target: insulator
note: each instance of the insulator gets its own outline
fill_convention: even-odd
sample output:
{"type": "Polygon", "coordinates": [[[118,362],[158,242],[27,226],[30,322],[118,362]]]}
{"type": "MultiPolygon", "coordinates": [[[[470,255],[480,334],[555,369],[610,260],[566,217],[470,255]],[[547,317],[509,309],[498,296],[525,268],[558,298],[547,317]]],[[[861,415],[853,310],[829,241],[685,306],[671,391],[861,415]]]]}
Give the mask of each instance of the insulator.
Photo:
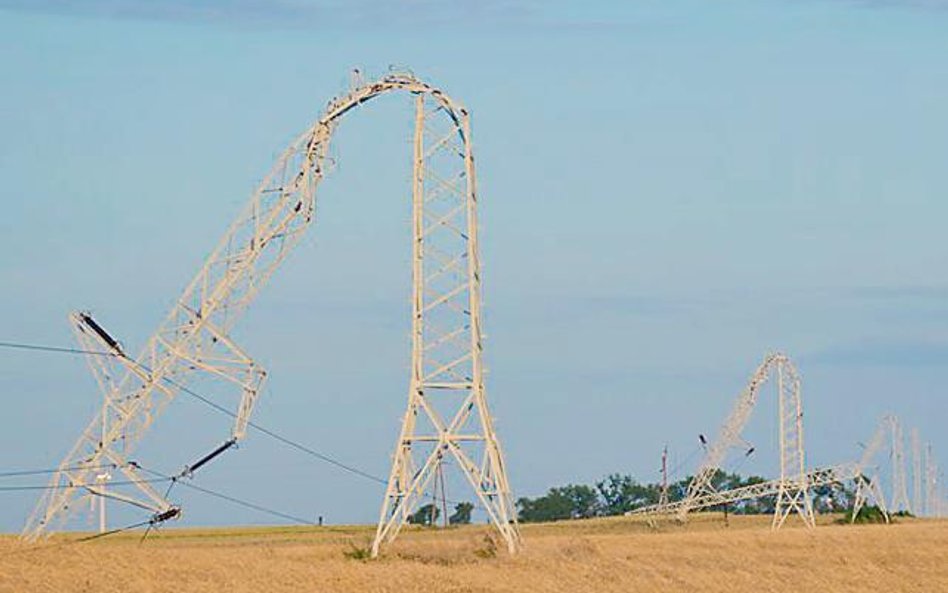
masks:
{"type": "Polygon", "coordinates": [[[231,438],[214,450],[200,459],[191,466],[186,467],[184,474],[192,474],[200,468],[222,453],[235,445],[237,441],[236,438],[231,438]]]}
{"type": "Polygon", "coordinates": [[[119,343],[87,313],[80,313],[79,316],[82,322],[93,331],[115,352],[124,356],[124,353],[119,343]]]}
{"type": "Polygon", "coordinates": [[[167,510],[160,513],[153,515],[149,522],[150,524],[154,525],[177,517],[180,515],[181,511],[180,507],[175,506],[170,508],[167,510]]]}

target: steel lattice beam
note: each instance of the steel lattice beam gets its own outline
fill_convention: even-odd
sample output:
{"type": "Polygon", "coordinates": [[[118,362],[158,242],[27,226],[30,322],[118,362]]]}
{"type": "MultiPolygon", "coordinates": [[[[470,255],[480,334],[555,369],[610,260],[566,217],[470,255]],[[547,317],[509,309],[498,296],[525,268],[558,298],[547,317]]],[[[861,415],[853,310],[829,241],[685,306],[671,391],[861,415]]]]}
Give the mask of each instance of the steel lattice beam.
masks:
{"type": "Polygon", "coordinates": [[[803,440],[801,384],[799,375],[789,358],[782,354],[768,355],[752,376],[747,386],[739,396],[734,408],[722,428],[717,438],[709,444],[707,452],[695,476],[689,485],[686,497],[675,506],[680,520],[685,520],[688,513],[704,501],[714,499],[721,494],[714,488],[712,481],[722,464],[729,450],[744,442],[741,434],[757,402],[760,391],[769,378],[774,377],[778,393],[778,412],[780,463],[780,478],[775,482],[777,501],[772,528],[778,529],[792,512],[797,512],[807,526],[812,527],[815,523],[809,491],[809,475],[806,471],[803,440]]]}
{"type": "Polygon", "coordinates": [[[520,540],[502,456],[486,401],[481,360],[480,267],[478,257],[475,172],[468,111],[442,91],[408,74],[393,74],[366,85],[359,81],[350,92],[331,101],[320,119],[290,145],[137,357],[127,356],[118,343],[75,315],[72,320],[81,340],[113,354],[109,360],[90,363],[104,394],[104,405],[61,464],[23,530],[23,538],[34,539],[64,525],[86,497],[108,497],[145,508],[158,517],[176,516],[173,505],[144,482],[131,457],[146,432],[194,374],[207,374],[232,384],[241,394],[230,444],[243,437],[265,373],[228,335],[237,320],[316,218],[316,189],[326,172],[328,150],[333,131],[346,113],[380,95],[401,90],[416,96],[417,121],[415,142],[413,296],[413,366],[409,402],[373,550],[393,538],[445,455],[453,456],[511,551],[517,548],[520,540]],[[95,480],[100,467],[112,465],[134,484],[125,495],[95,480]],[[412,460],[428,437],[434,445],[419,466],[412,460]],[[456,407],[449,415],[430,401],[439,394],[456,407]],[[431,422],[427,430],[415,425],[419,414],[431,422]],[[473,436],[480,449],[474,452],[462,432],[473,436]]]}
{"type": "Polygon", "coordinates": [[[520,538],[502,454],[486,404],[483,376],[480,316],[480,280],[477,237],[475,176],[468,115],[463,111],[448,120],[439,116],[440,104],[421,94],[416,99],[413,182],[413,237],[412,372],[407,406],[394,453],[392,467],[372,549],[373,556],[398,534],[439,474],[447,457],[453,460],[476,493],[491,522],[498,527],[511,553],[517,549],[520,538]]]}
{"type": "MultiPolygon", "coordinates": [[[[778,496],[787,490],[787,481],[783,479],[773,480],[723,491],[708,491],[701,495],[690,499],[683,499],[672,503],[651,505],[630,511],[625,515],[656,514],[679,515],[682,509],[692,512],[701,509],[770,496],[778,496]]],[[[802,483],[809,488],[862,480],[858,464],[848,463],[825,468],[816,469],[805,473],[802,483]]]]}

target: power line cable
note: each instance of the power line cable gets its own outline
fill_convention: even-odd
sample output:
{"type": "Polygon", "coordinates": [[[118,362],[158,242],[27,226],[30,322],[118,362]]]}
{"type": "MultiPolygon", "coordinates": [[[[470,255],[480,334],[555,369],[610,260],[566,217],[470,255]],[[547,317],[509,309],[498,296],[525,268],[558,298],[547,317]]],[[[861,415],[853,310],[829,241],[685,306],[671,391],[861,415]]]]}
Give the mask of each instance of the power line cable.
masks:
{"type": "MultiPolygon", "coordinates": [[[[279,434],[253,421],[248,421],[248,426],[280,442],[353,474],[383,484],[387,484],[387,480],[345,463],[279,434]]],[[[214,409],[233,418],[238,417],[235,413],[205,397],[193,390],[167,377],[165,381],[187,394],[193,397],[214,409]]]]}
{"type": "Polygon", "coordinates": [[[31,491],[52,490],[61,489],[65,487],[82,488],[109,486],[134,485],[148,483],[157,483],[166,481],[171,478],[148,478],[150,479],[130,480],[110,481],[91,483],[82,483],[46,485],[0,486],[0,492],[31,491]]]}
{"type": "Polygon", "coordinates": [[[51,352],[75,354],[85,354],[107,356],[115,356],[114,353],[102,351],[86,350],[77,348],[52,346],[26,343],[1,341],[0,347],[23,350],[51,352]]]}
{"type": "Polygon", "coordinates": [[[670,477],[677,477],[679,471],[695,457],[695,455],[702,451],[702,447],[697,447],[691,451],[691,452],[686,458],[676,464],[668,473],[670,477]]]}
{"type": "Polygon", "coordinates": [[[228,501],[241,506],[306,525],[313,525],[313,521],[299,517],[244,500],[213,490],[197,485],[185,479],[180,478],[177,476],[171,476],[152,470],[142,467],[142,471],[155,475],[157,480],[171,480],[173,484],[180,484],[184,487],[192,489],[217,498],[228,501]]]}
{"type": "Polygon", "coordinates": [[[153,524],[153,519],[139,522],[104,532],[69,540],[43,545],[36,545],[15,549],[0,557],[4,558],[43,551],[68,547],[134,529],[153,524]]]}
{"type": "MultiPolygon", "coordinates": [[[[282,435],[249,419],[248,426],[284,444],[348,472],[380,484],[387,484],[388,480],[345,463],[282,435]]],[[[150,374],[153,372],[147,366],[113,352],[105,351],[98,351],[16,342],[0,341],[0,347],[15,349],[60,353],[79,354],[86,354],[121,358],[141,368],[150,374]]],[[[238,417],[235,413],[192,389],[168,377],[162,377],[161,380],[203,403],[211,408],[232,418],[238,417]]],[[[474,507],[481,510],[486,510],[483,506],[474,502],[474,507]]],[[[445,501],[455,504],[468,501],[449,500],[445,501]]],[[[183,481],[182,484],[193,485],[183,481]]],[[[312,523],[306,520],[307,525],[312,523]]]]}
{"type": "MultiPolygon", "coordinates": [[[[249,421],[247,425],[287,445],[346,471],[381,484],[387,484],[387,480],[345,463],[277,433],[253,421],[249,421]]],[[[16,342],[0,341],[0,347],[25,350],[75,354],[86,354],[124,358],[149,373],[153,372],[148,367],[112,352],[99,351],[16,342]]],[[[236,414],[186,386],[168,377],[162,377],[162,380],[221,413],[236,419],[236,414]]],[[[54,473],[59,470],[54,470],[48,473],[54,473]]]]}
{"type": "Polygon", "coordinates": [[[113,529],[77,539],[69,543],[73,544],[86,542],[105,537],[146,526],[152,527],[155,523],[154,518],[128,525],[124,527],[113,529]]]}
{"type": "Polygon", "coordinates": [[[119,466],[113,463],[105,464],[85,466],[80,465],[61,468],[53,468],[29,470],[15,470],[0,472],[0,478],[11,477],[16,477],[38,475],[59,473],[61,471],[69,471],[89,469],[115,469],[119,466]]]}

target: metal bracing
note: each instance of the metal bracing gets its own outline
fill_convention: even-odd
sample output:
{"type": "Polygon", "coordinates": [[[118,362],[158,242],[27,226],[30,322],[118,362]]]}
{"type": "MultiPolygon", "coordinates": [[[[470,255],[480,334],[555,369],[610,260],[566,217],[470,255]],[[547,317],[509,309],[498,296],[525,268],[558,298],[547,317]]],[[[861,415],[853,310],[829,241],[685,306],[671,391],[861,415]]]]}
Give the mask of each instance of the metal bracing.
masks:
{"type": "Polygon", "coordinates": [[[888,522],[890,513],[900,510],[908,510],[908,498],[905,483],[904,456],[901,452],[902,432],[898,418],[892,414],[886,414],[880,420],[871,438],[866,444],[857,465],[862,481],[856,483],[852,515],[853,522],[862,508],[872,500],[881,511],[888,522]],[[887,467],[892,483],[892,497],[887,500],[882,491],[882,475],[887,467]],[[889,446],[886,457],[881,463],[876,459],[886,447],[887,442],[889,446]]]}
{"type": "Polygon", "coordinates": [[[715,474],[719,471],[726,456],[731,449],[747,442],[740,436],[757,402],[760,391],[769,378],[774,377],[778,393],[778,415],[780,459],[780,477],[776,482],[776,502],[772,529],[779,529],[791,513],[797,512],[807,526],[812,527],[815,523],[805,463],[802,418],[801,380],[794,366],[787,356],[777,353],[768,355],[752,376],[747,386],[739,396],[734,408],[723,426],[717,438],[708,445],[707,452],[683,500],[676,504],[677,514],[680,520],[685,520],[688,514],[699,502],[719,495],[712,483],[715,474]]]}
{"type": "Polygon", "coordinates": [[[854,517],[871,496],[884,513],[908,511],[918,514],[924,514],[922,499],[920,444],[917,431],[912,430],[913,476],[915,491],[915,505],[910,503],[907,484],[906,464],[903,446],[904,437],[899,418],[892,414],[886,414],[881,419],[870,441],[866,444],[858,465],[867,482],[876,486],[878,491],[872,493],[857,488],[854,504],[854,517]],[[887,500],[878,488],[881,483],[883,473],[891,479],[891,495],[887,500]],[[881,460],[876,459],[884,450],[886,454],[881,460]]]}
{"type": "Polygon", "coordinates": [[[327,171],[329,142],[339,121],[349,111],[382,94],[401,90],[416,96],[415,174],[413,188],[413,364],[409,400],[373,552],[393,537],[429,483],[433,469],[447,455],[453,456],[511,551],[517,548],[519,540],[503,459],[486,404],[481,358],[480,293],[474,164],[468,111],[441,91],[407,74],[392,74],[370,84],[360,84],[329,103],[323,115],[286,150],[137,357],[128,356],[120,344],[86,313],[71,317],[84,349],[106,351],[112,356],[89,358],[104,396],[103,405],[60,466],[24,528],[23,538],[34,539],[64,525],[72,514],[89,506],[80,503],[86,497],[110,498],[146,509],[161,519],[178,516],[177,509],[143,479],[131,457],[147,431],[190,379],[202,373],[232,384],[241,395],[231,438],[192,467],[200,466],[242,438],[266,373],[228,336],[234,324],[315,218],[316,188],[327,171]],[[99,475],[103,466],[122,473],[131,493],[120,493],[99,475]],[[417,465],[411,460],[424,446],[414,446],[419,436],[436,436],[430,453],[417,465]],[[455,409],[450,413],[435,404],[437,398],[455,409]],[[474,451],[468,441],[479,443],[480,451],[474,451]],[[417,420],[429,420],[423,428],[417,420]]]}
{"type": "MultiPolygon", "coordinates": [[[[111,356],[85,356],[90,370],[97,382],[103,397],[101,420],[101,438],[104,443],[107,436],[111,405],[110,398],[114,388],[114,377],[117,373],[111,356]]],[[[85,351],[97,351],[101,349],[108,351],[112,348],[121,348],[118,344],[111,345],[88,324],[95,323],[87,313],[72,313],[69,319],[80,350],[85,351]]],[[[101,468],[95,477],[95,490],[99,495],[90,495],[90,512],[95,513],[98,509],[98,531],[103,534],[107,528],[107,514],[106,505],[108,497],[108,489],[107,484],[112,478],[111,472],[106,468],[101,468]]]]}
{"type": "Polygon", "coordinates": [[[373,557],[398,534],[439,474],[446,458],[452,458],[476,494],[491,523],[495,525],[512,553],[519,547],[520,537],[502,454],[486,404],[483,376],[475,177],[467,113],[446,120],[438,115],[442,107],[428,96],[416,96],[413,187],[413,230],[412,369],[407,406],[394,452],[392,466],[372,548],[373,557]]]}
{"type": "MultiPolygon", "coordinates": [[[[659,504],[642,507],[626,513],[626,515],[653,514],[679,515],[682,509],[692,512],[701,509],[771,496],[778,496],[787,489],[783,479],[768,481],[723,491],[710,490],[696,497],[665,504],[659,504]]],[[[815,469],[805,474],[805,481],[811,489],[825,485],[840,484],[853,480],[859,482],[862,478],[855,463],[849,463],[825,468],[815,469]]]]}

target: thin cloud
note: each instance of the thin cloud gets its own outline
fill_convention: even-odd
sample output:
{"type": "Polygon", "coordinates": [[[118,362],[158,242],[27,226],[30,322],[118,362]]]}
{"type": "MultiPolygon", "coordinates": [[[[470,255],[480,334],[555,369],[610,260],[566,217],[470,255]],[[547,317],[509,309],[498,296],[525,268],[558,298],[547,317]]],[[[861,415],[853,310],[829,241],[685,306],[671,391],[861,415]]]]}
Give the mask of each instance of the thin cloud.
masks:
{"type": "Polygon", "coordinates": [[[243,26],[288,27],[333,27],[383,26],[395,28],[410,25],[431,25],[453,23],[468,25],[498,22],[526,22],[534,17],[533,3],[502,0],[447,2],[435,0],[404,0],[388,2],[376,0],[340,0],[320,1],[298,0],[167,0],[160,2],[144,0],[0,0],[0,9],[37,13],[117,19],[166,22],[187,22],[243,26]]]}
{"type": "Polygon", "coordinates": [[[941,10],[948,9],[948,0],[859,0],[860,4],[879,7],[886,6],[899,6],[918,9],[941,10]]]}
{"type": "MultiPolygon", "coordinates": [[[[838,4],[844,3],[859,8],[900,8],[916,10],[924,10],[937,11],[948,10],[948,0],[807,0],[810,4],[832,2],[838,4]]],[[[801,0],[791,0],[797,4],[801,0]]],[[[788,0],[781,0],[785,2],[788,0]]]]}
{"type": "Polygon", "coordinates": [[[930,285],[932,286],[866,286],[847,290],[845,295],[861,299],[876,301],[927,301],[948,302],[948,286],[930,285]]]}
{"type": "Polygon", "coordinates": [[[801,363],[808,365],[843,366],[865,366],[869,367],[892,366],[900,367],[943,366],[948,365],[948,343],[940,342],[905,341],[866,341],[839,345],[801,357],[801,363]]]}

